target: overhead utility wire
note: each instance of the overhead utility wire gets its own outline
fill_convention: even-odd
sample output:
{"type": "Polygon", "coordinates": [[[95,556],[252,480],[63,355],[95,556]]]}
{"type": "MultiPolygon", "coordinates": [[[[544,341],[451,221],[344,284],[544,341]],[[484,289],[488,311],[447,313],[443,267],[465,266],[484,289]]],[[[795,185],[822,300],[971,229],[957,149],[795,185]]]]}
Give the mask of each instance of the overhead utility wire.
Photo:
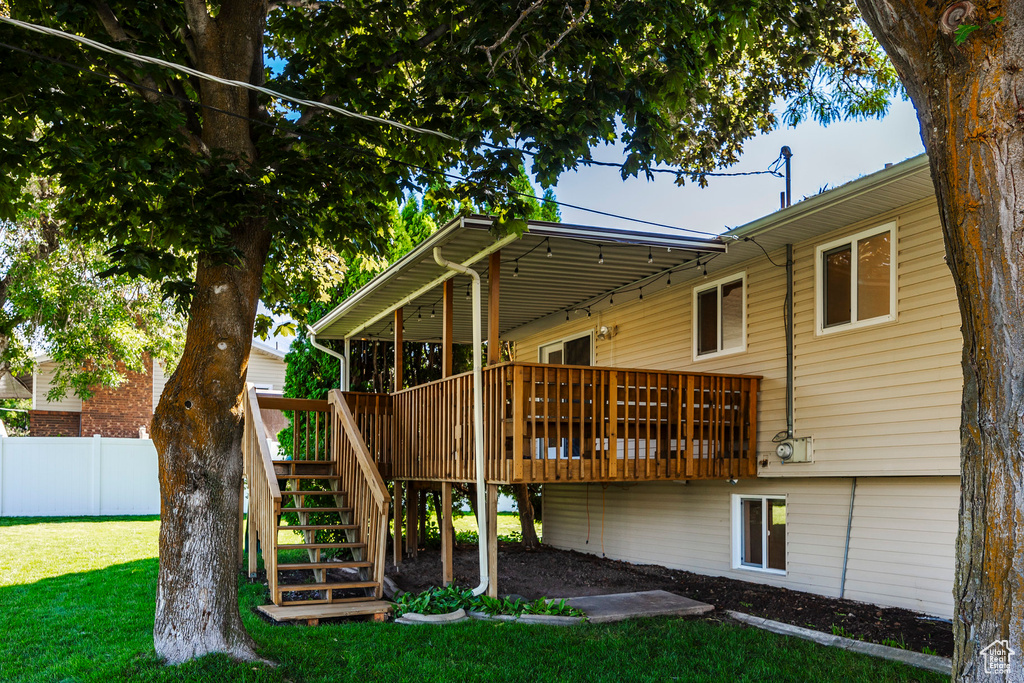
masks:
{"type": "Polygon", "coordinates": [[[221,84],[250,90],[305,106],[323,109],[348,117],[394,127],[412,132],[435,136],[457,142],[463,142],[457,138],[439,131],[413,126],[385,118],[359,113],[329,104],[295,97],[260,86],[237,80],[221,78],[196,69],[157,58],[138,54],[118,49],[97,41],[55,29],[1,16],[0,21],[31,31],[73,41],[93,48],[138,62],[152,64],[190,75],[197,78],[221,84]]]}
{"type": "MultiPolygon", "coordinates": [[[[455,142],[466,144],[464,140],[440,131],[414,126],[389,119],[360,113],[322,102],[300,98],[264,87],[232,79],[224,79],[196,69],[157,58],[122,50],[91,39],[44,26],[0,16],[0,21],[31,31],[80,43],[104,52],[127,58],[134,61],[156,65],[209,81],[259,92],[269,96],[304,106],[322,109],[357,119],[395,127],[412,132],[435,136],[455,142]]],[[[781,156],[766,170],[739,172],[689,172],[682,170],[645,168],[645,172],[671,174],[676,176],[719,177],[751,176],[765,174],[783,178],[779,171],[781,156]]],[[[503,146],[482,141],[483,146],[498,151],[514,152],[535,156],[537,152],[520,148],[503,146]]],[[[623,164],[577,157],[576,162],[584,165],[623,168],[623,164]]]]}
{"type": "MultiPolygon", "coordinates": [[[[134,88],[154,93],[162,97],[175,100],[189,106],[196,106],[272,129],[279,128],[277,123],[257,119],[168,93],[110,74],[100,73],[66,61],[0,42],[0,46],[39,59],[78,70],[81,73],[108,80],[134,88]]],[[[447,179],[483,185],[481,182],[443,171],[434,167],[423,166],[378,153],[374,151],[340,143],[322,136],[300,131],[301,136],[334,146],[347,151],[388,161],[421,171],[425,173],[438,175],[447,179]]],[[[508,188],[508,193],[542,202],[631,222],[712,237],[722,237],[715,233],[650,221],[612,213],[534,195],[508,188]]]]}

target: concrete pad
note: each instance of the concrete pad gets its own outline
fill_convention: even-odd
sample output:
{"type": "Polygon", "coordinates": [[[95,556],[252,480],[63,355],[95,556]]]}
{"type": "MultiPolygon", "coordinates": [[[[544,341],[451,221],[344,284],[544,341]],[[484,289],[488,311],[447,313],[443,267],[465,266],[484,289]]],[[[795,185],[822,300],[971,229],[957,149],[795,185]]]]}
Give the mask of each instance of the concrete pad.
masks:
{"type": "Polygon", "coordinates": [[[620,621],[633,618],[664,616],[683,616],[703,614],[715,608],[711,605],[700,602],[662,590],[578,597],[566,599],[567,605],[584,611],[591,623],[600,623],[620,621]]]}

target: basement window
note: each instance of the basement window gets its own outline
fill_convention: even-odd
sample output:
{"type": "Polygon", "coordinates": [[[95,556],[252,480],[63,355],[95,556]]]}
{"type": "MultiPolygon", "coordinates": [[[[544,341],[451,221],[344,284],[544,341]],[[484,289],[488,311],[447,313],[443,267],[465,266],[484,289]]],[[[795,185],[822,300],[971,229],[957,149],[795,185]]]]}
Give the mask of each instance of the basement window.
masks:
{"type": "Polygon", "coordinates": [[[693,313],[693,355],[695,360],[745,351],[746,342],[745,297],[745,273],[733,276],[694,288],[692,309],[693,313]]]}
{"type": "Polygon", "coordinates": [[[732,495],[733,541],[733,568],[744,569],[780,574],[786,574],[786,500],[784,496],[760,496],[732,495]]]}
{"type": "Polygon", "coordinates": [[[816,259],[817,283],[817,333],[822,334],[895,320],[896,302],[895,223],[888,224],[819,246],[816,259]]]}

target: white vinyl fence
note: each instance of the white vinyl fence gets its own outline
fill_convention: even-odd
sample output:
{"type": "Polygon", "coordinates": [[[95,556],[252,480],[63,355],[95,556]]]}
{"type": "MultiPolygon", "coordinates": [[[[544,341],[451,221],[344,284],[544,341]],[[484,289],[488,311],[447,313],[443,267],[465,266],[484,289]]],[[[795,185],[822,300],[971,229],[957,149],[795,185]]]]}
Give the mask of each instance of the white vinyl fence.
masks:
{"type": "Polygon", "coordinates": [[[132,515],[160,514],[157,455],[151,439],[108,438],[95,436],[80,438],[52,437],[20,437],[0,438],[0,516],[132,515]]]}

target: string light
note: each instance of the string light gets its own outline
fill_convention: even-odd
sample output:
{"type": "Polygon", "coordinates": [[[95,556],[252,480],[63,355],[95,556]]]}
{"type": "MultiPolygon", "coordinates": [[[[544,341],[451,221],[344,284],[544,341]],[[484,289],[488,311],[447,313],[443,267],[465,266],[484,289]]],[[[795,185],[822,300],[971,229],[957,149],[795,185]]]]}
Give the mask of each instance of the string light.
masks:
{"type": "Polygon", "coordinates": [[[591,311],[589,307],[586,310],[587,317],[590,318],[591,316],[591,311]]]}
{"type": "Polygon", "coordinates": [[[639,300],[642,301],[643,301],[643,289],[641,286],[639,289],[639,300]]]}
{"type": "Polygon", "coordinates": [[[513,278],[517,278],[519,274],[518,258],[515,261],[515,266],[512,274],[513,278]]]}
{"type": "Polygon", "coordinates": [[[649,251],[647,259],[647,263],[650,264],[654,261],[652,252],[651,247],[649,247],[649,251]]]}
{"type": "Polygon", "coordinates": [[[418,320],[422,320],[422,315],[421,310],[419,307],[417,310],[417,318],[418,320]]]}
{"type": "Polygon", "coordinates": [[[567,323],[570,319],[569,311],[570,310],[566,309],[566,321],[567,323]]]}
{"type": "Polygon", "coordinates": [[[671,270],[668,274],[667,282],[666,283],[666,287],[671,287],[672,283],[671,278],[672,273],[671,270]]]}
{"type": "Polygon", "coordinates": [[[465,298],[468,300],[471,300],[471,285],[467,283],[466,296],[465,298]]]}
{"type": "Polygon", "coordinates": [[[604,262],[603,251],[603,247],[599,245],[599,253],[598,264],[603,264],[604,262]]]}
{"type": "Polygon", "coordinates": [[[707,278],[708,274],[706,264],[702,264],[702,274],[704,278],[707,278]]]}
{"type": "Polygon", "coordinates": [[[431,313],[430,316],[431,318],[435,318],[436,316],[436,305],[432,305],[431,313]]]}
{"type": "Polygon", "coordinates": [[[609,305],[613,305],[614,303],[614,294],[611,294],[609,300],[609,305]]]}
{"type": "Polygon", "coordinates": [[[550,245],[550,238],[546,238],[546,243],[547,247],[546,252],[546,257],[548,258],[552,258],[553,254],[550,245]]]}

